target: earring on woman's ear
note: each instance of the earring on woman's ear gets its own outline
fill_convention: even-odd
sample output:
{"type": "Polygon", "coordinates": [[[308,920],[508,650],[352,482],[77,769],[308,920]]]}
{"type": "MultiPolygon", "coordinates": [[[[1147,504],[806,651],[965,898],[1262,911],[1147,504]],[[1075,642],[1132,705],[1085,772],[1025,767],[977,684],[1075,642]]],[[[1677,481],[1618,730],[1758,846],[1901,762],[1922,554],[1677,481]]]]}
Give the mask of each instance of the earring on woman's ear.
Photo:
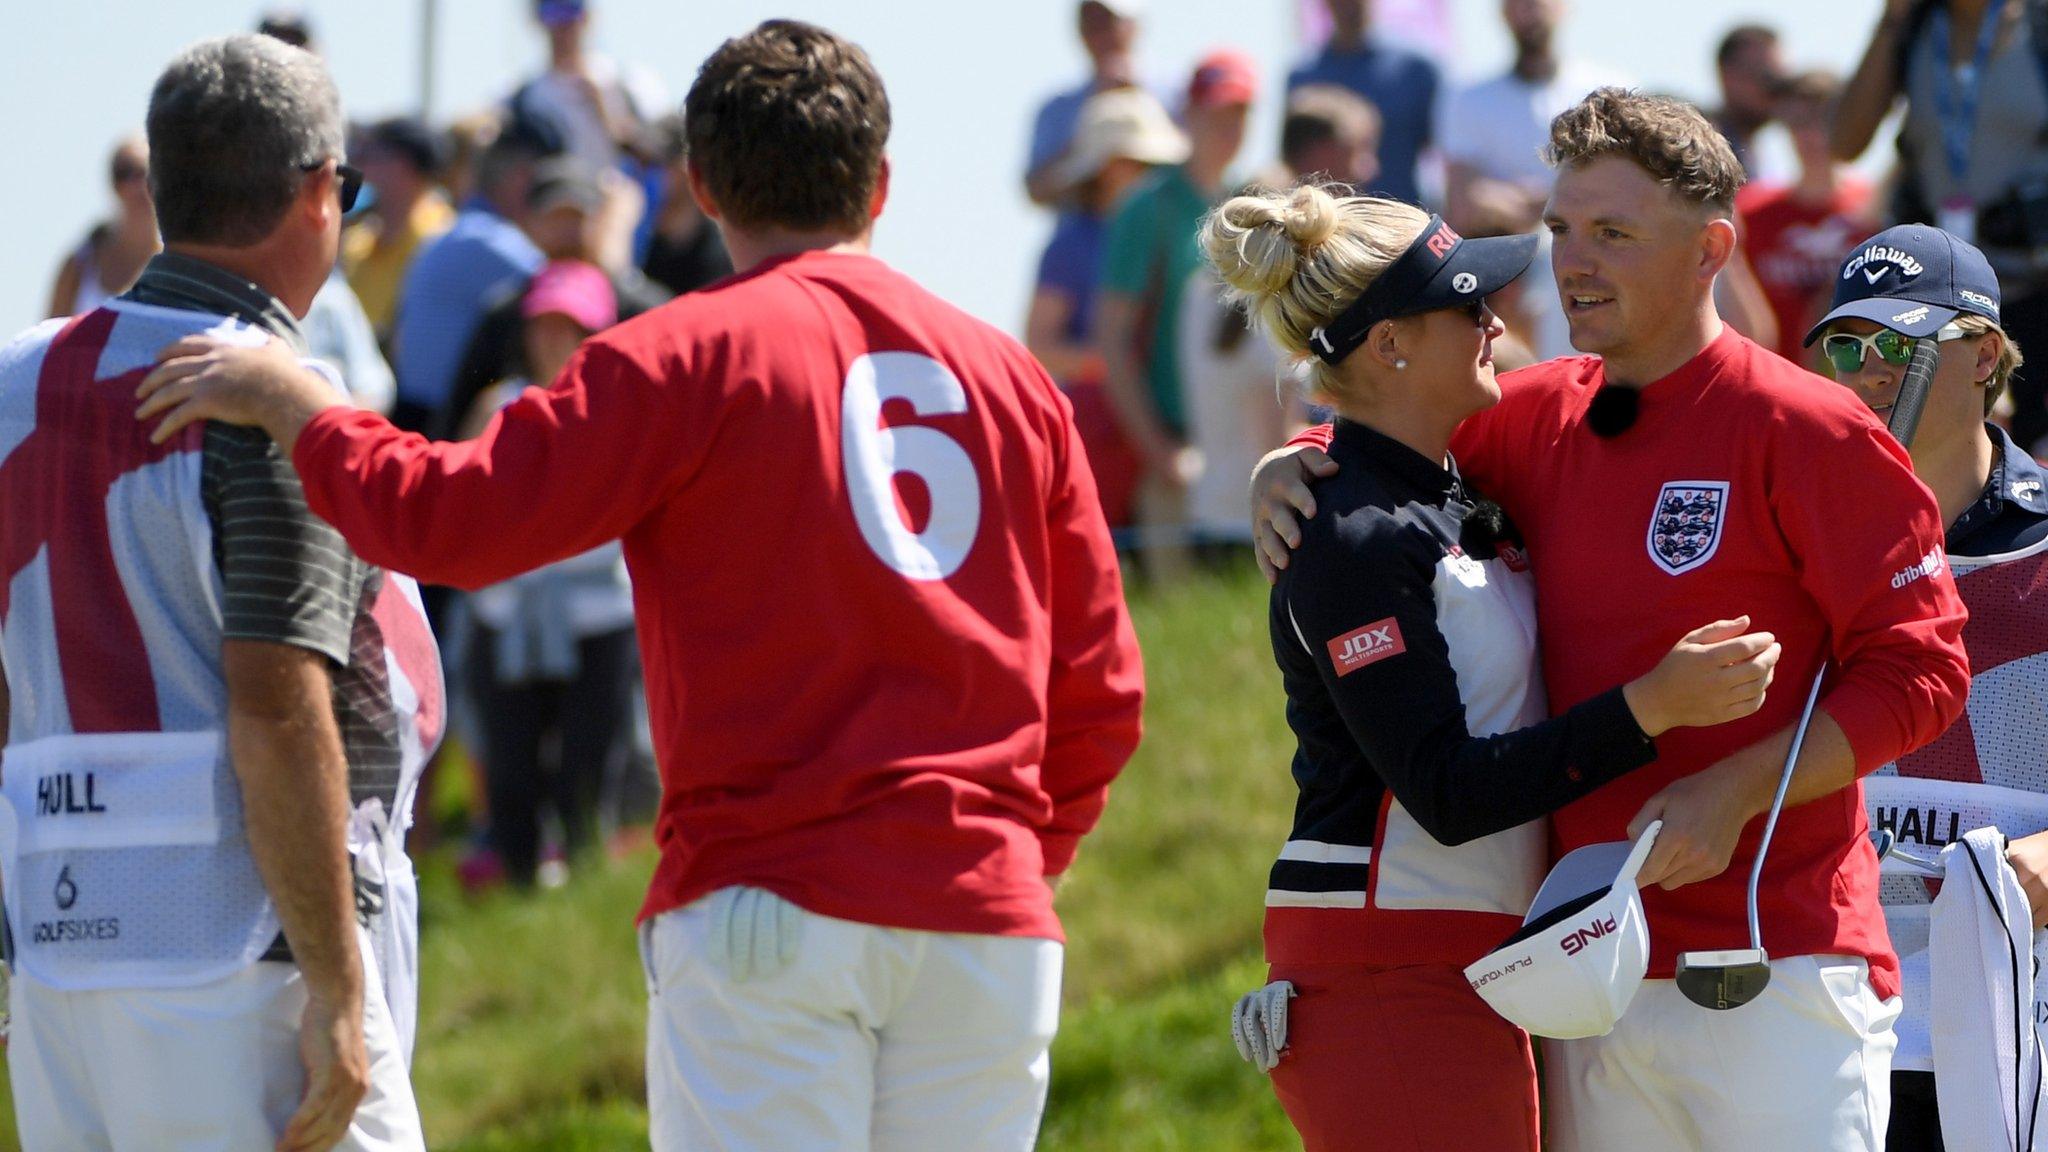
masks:
{"type": "Polygon", "coordinates": [[[1404,370],[1408,365],[1408,361],[1404,359],[1397,359],[1394,366],[1398,370],[1404,370]]]}

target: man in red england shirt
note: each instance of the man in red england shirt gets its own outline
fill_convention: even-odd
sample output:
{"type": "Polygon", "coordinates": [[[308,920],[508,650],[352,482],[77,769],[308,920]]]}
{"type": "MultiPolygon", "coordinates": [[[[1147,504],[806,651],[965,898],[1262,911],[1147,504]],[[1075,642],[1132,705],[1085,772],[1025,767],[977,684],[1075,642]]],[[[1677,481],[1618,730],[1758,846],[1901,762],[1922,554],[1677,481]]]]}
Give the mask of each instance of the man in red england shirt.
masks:
{"type": "MultiPolygon", "coordinates": [[[[1773,972],[1765,994],[1735,1011],[1713,1012],[1686,1001],[1671,980],[1678,953],[1745,947],[1744,884],[1805,692],[1777,692],[1749,719],[1660,736],[1657,762],[1603,787],[1553,816],[1555,851],[1633,837],[1653,818],[1665,823],[1641,875],[1652,948],[1649,977],[1608,1036],[1547,1044],[1547,1131],[1563,1152],[1734,1150],[1745,1152],[1877,1152],[1883,1145],[1899,976],[1877,901],[1878,871],[1863,812],[1861,777],[1937,736],[1960,712],[1969,679],[1960,639],[1964,613],[1943,563],[1939,511],[1901,447],[1854,397],[1726,328],[1713,307],[1712,284],[1734,250],[1733,199],[1743,175],[1726,142],[1688,105],[1602,88],[1553,122],[1550,149],[1558,174],[1546,217],[1561,298],[1581,357],[1551,361],[1502,378],[1503,401],[1466,422],[1451,447],[1462,469],[1522,526],[1536,577],[1545,680],[1554,713],[1648,669],[1696,615],[1748,616],[1784,644],[1780,684],[1806,685],[1824,665],[1829,673],[1762,876],[1759,917],[1773,972]]],[[[1257,527],[1275,565],[1298,532],[1287,506],[1313,513],[1299,463],[1269,461],[1254,487],[1265,507],[1257,527]]]]}
{"type": "Polygon", "coordinates": [[[1839,264],[1858,239],[1871,233],[1872,187],[1833,159],[1828,137],[1831,114],[1841,90],[1840,78],[1824,70],[1812,70],[1789,80],[1778,104],[1778,117],[1790,133],[1799,160],[1799,177],[1794,183],[1746,185],[1736,197],[1742,248],[1777,318],[1777,351],[1798,365],[1817,366],[1816,354],[1801,341],[1827,308],[1839,264]]]}
{"type": "Polygon", "coordinates": [[[548,391],[529,390],[472,442],[432,444],[330,402],[282,352],[179,347],[146,387],[145,416],[169,409],[158,436],[200,417],[262,424],[293,457],[313,508],[372,558],[430,580],[472,588],[624,538],[665,788],[657,835],[662,851],[640,925],[650,990],[648,1079],[655,1148],[1031,1148],[1042,1106],[1060,985],[1061,935],[1047,880],[1065,871],[1138,738],[1143,677],[1107,531],[1066,402],[1022,346],[931,296],[866,252],[886,192],[889,104],[860,48],[811,25],[775,20],[723,45],[702,67],[685,105],[693,191],[721,228],[740,275],[592,338],[548,391]]]}

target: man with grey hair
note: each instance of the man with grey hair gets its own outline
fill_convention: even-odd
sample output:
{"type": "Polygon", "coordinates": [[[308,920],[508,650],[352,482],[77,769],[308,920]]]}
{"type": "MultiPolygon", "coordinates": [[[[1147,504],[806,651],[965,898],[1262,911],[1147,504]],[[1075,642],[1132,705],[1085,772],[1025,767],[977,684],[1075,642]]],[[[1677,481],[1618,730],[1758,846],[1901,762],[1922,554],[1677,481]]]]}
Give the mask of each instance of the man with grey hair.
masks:
{"type": "Polygon", "coordinates": [[[409,1073],[416,898],[401,843],[419,767],[440,735],[440,662],[411,581],[367,566],[309,509],[289,462],[263,433],[210,424],[156,445],[130,418],[135,388],[164,341],[203,332],[243,343],[278,337],[305,355],[301,320],[334,264],[341,223],[361,180],[342,160],[344,127],[336,88],[317,58],[272,38],[244,35],[200,43],[175,59],[155,83],[148,112],[152,193],[165,245],[130,292],[94,312],[38,326],[0,351],[0,669],[0,721],[7,733],[0,793],[0,862],[14,947],[10,1076],[25,1149],[423,1149],[409,1073]]]}

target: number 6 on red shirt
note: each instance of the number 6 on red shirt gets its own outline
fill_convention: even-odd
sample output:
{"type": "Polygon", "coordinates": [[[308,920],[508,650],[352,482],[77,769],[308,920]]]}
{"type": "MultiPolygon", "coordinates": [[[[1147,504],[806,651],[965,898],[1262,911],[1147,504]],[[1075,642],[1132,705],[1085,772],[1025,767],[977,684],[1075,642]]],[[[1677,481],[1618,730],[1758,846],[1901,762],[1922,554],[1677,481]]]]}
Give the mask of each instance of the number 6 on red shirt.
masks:
{"type": "Polygon", "coordinates": [[[911,580],[945,580],[963,564],[977,534],[981,507],[980,481],[971,458],[958,441],[935,428],[913,425],[885,427],[880,423],[883,404],[890,399],[906,400],[918,416],[966,413],[968,405],[965,389],[949,369],[925,355],[905,352],[881,352],[861,356],[850,366],[842,396],[842,459],[849,494],[862,537],[882,561],[911,580]],[[899,508],[892,478],[900,472],[918,476],[929,492],[930,514],[923,532],[913,532],[899,508]]]}

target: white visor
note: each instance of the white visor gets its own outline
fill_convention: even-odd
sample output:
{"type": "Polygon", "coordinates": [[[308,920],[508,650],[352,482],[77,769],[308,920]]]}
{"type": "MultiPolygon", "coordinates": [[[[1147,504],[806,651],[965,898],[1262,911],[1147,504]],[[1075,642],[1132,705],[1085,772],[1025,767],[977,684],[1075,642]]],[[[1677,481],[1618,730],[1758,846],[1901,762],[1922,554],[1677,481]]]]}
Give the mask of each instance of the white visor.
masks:
{"type": "Polygon", "coordinates": [[[1647,927],[1635,881],[1662,825],[1653,821],[1633,845],[1624,841],[1592,845],[1570,852],[1549,872],[1519,930],[1500,947],[1464,970],[1473,989],[1502,1016],[1534,1035],[1566,1040],[1607,1034],[1621,1018],[1646,972],[1649,948],[1647,927]]]}

